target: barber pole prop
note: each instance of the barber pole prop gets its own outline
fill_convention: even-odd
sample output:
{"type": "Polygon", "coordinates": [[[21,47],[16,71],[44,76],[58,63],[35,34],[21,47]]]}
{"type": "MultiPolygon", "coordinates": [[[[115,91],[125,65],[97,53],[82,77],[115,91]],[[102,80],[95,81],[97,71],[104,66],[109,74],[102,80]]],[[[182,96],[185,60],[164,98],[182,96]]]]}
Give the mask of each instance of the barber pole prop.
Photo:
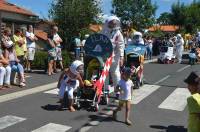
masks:
{"type": "Polygon", "coordinates": [[[100,98],[102,94],[103,89],[102,91],[107,75],[108,77],[109,74],[109,70],[112,64],[112,59],[114,55],[113,53],[107,60],[104,66],[104,69],[103,69],[100,77],[99,80],[96,81],[95,85],[97,89],[98,100],[100,101],[100,98]]]}

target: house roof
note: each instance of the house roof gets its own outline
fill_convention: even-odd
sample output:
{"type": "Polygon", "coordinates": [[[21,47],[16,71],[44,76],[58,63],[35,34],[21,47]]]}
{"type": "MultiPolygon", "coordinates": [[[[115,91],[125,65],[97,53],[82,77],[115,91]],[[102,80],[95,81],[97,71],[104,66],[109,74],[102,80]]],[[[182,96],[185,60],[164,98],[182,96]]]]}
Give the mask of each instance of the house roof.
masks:
{"type": "Polygon", "coordinates": [[[8,2],[5,1],[7,0],[0,0],[0,11],[3,11],[16,13],[30,16],[37,16],[37,15],[28,10],[18,6],[14,4],[12,4],[8,2]]]}
{"type": "Polygon", "coordinates": [[[166,32],[174,32],[178,30],[179,28],[179,26],[171,25],[155,25],[157,26],[153,26],[148,29],[149,31],[153,32],[157,30],[160,30],[166,32]]]}
{"type": "Polygon", "coordinates": [[[97,24],[90,24],[89,27],[90,30],[94,32],[98,32],[102,30],[102,26],[97,24]]]}
{"type": "Polygon", "coordinates": [[[43,40],[47,40],[47,33],[41,30],[35,30],[34,32],[37,37],[43,40]]]}

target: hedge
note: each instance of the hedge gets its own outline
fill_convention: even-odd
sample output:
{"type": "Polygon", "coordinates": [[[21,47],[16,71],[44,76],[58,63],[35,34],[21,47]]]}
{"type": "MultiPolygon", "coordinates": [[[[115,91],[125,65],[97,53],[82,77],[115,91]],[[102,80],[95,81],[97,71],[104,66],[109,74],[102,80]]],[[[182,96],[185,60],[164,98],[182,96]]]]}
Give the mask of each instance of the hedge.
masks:
{"type": "MultiPolygon", "coordinates": [[[[35,56],[34,60],[32,64],[32,67],[35,69],[45,69],[46,71],[47,67],[48,59],[48,55],[47,51],[41,51],[37,50],[35,54],[35,56]]],[[[63,63],[64,67],[68,67],[71,61],[71,59],[69,53],[67,51],[63,51],[62,54],[63,59],[63,63]]]]}

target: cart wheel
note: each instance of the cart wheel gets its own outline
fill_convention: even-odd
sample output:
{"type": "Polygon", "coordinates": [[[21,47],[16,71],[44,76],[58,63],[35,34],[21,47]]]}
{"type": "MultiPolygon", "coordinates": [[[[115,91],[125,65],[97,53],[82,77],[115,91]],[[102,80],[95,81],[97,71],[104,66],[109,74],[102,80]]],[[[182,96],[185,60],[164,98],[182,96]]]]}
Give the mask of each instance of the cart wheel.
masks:
{"type": "Polygon", "coordinates": [[[94,104],[96,105],[92,107],[92,111],[94,112],[98,112],[99,110],[99,105],[98,104],[94,104]]]}

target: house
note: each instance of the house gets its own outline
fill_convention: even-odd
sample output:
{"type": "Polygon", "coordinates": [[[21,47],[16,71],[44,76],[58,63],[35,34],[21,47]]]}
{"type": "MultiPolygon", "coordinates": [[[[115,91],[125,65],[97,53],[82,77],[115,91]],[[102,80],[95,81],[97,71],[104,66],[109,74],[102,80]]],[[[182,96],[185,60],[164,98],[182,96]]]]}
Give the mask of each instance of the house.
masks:
{"type": "Polygon", "coordinates": [[[179,31],[179,26],[171,25],[156,25],[151,27],[147,30],[150,32],[154,32],[159,30],[163,32],[169,33],[173,33],[177,31],[178,29],[179,31]]]}
{"type": "Polygon", "coordinates": [[[38,22],[39,18],[40,17],[28,10],[11,3],[10,3],[5,0],[0,0],[0,24],[1,28],[0,39],[3,31],[5,27],[10,27],[13,34],[16,28],[24,27],[27,27],[27,25],[33,25],[33,26],[38,22]]]}
{"type": "Polygon", "coordinates": [[[50,30],[51,26],[55,25],[57,24],[52,21],[45,20],[41,19],[36,25],[35,28],[38,30],[42,30],[46,32],[50,30]]]}

